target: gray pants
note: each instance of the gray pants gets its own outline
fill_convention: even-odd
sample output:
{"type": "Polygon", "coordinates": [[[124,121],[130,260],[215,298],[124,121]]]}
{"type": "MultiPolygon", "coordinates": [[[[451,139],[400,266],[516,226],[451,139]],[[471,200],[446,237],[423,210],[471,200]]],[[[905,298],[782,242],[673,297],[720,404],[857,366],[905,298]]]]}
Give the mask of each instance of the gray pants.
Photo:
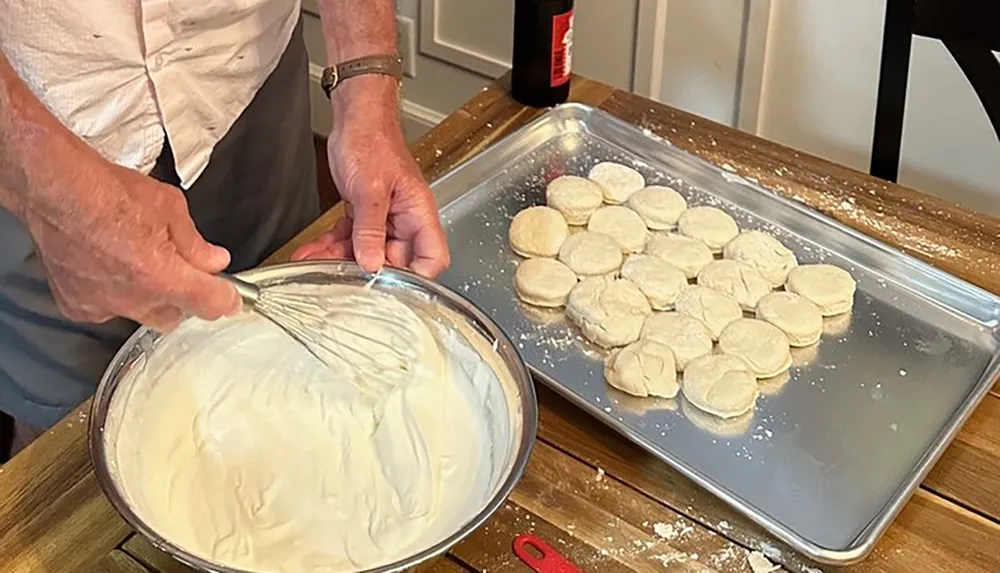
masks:
{"type": "MultiPolygon", "coordinates": [[[[278,65],[254,99],[212,153],[209,166],[186,194],[195,225],[208,241],[228,248],[232,254],[232,272],[255,266],[319,215],[314,146],[310,120],[308,62],[300,26],[278,65]]],[[[98,325],[71,323],[59,314],[30,239],[16,219],[0,209],[0,410],[20,421],[19,428],[30,426],[42,428],[52,425],[93,393],[96,383],[115,352],[136,328],[134,323],[121,319],[98,325]]],[[[176,185],[178,181],[170,149],[166,146],[151,176],[176,185]]]]}

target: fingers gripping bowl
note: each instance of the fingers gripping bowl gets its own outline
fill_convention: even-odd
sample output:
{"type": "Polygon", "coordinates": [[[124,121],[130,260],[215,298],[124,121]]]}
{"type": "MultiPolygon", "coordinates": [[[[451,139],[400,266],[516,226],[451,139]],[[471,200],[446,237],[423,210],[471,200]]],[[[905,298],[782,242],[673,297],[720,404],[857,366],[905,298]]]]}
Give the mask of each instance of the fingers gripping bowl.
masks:
{"type": "Polygon", "coordinates": [[[509,339],[482,312],[448,289],[407,272],[385,269],[374,281],[351,262],[308,262],[252,270],[240,276],[268,288],[339,290],[374,301],[367,309],[396,325],[412,318],[429,337],[412,347],[440,349],[430,376],[414,374],[412,383],[377,403],[367,396],[354,396],[350,385],[319,376],[315,359],[263,319],[247,313],[213,323],[191,320],[164,337],[142,328],[126,342],[104,374],[93,402],[89,442],[98,482],[115,508],[135,529],[176,559],[203,571],[234,573],[302,571],[385,573],[403,571],[447,550],[487,520],[506,499],[525,469],[537,426],[537,405],[531,378],[509,339]]]}

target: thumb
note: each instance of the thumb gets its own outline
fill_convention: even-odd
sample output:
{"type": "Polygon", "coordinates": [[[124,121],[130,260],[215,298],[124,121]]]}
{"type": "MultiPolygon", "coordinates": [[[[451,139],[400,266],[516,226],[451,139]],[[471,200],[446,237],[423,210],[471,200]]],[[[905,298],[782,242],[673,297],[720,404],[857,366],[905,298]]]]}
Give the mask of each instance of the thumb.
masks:
{"type": "Polygon", "coordinates": [[[175,213],[168,222],[168,228],[171,239],[179,255],[192,266],[201,271],[214,274],[223,271],[230,264],[230,254],[227,249],[208,243],[201,235],[196,228],[194,222],[185,208],[182,212],[175,213]]]}
{"type": "Polygon", "coordinates": [[[351,235],[354,254],[357,262],[364,271],[372,273],[381,269],[385,261],[386,228],[388,213],[388,198],[376,198],[363,201],[354,205],[354,215],[351,235]]]}
{"type": "Polygon", "coordinates": [[[198,269],[178,258],[172,273],[174,277],[173,288],[169,302],[188,314],[207,320],[211,320],[238,313],[242,307],[242,300],[234,287],[228,282],[198,269]]]}

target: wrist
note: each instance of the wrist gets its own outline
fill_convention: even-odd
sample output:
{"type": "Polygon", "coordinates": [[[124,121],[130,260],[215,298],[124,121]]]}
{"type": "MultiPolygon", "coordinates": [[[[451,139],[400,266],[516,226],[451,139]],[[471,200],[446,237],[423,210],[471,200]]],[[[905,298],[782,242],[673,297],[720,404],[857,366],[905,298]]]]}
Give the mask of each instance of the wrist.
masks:
{"type": "Polygon", "coordinates": [[[390,76],[382,74],[366,74],[344,80],[332,91],[330,99],[334,115],[346,113],[352,114],[362,112],[380,115],[393,115],[398,116],[400,101],[400,86],[399,81],[390,76]]]}

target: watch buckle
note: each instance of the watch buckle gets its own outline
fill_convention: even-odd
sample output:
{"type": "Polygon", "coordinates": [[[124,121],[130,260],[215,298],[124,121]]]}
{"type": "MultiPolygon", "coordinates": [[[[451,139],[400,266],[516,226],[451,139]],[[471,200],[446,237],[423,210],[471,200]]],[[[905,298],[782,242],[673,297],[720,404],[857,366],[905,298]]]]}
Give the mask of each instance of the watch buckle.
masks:
{"type": "Polygon", "coordinates": [[[330,92],[339,84],[340,78],[339,70],[339,66],[331,66],[330,71],[331,71],[330,78],[330,92]]]}

